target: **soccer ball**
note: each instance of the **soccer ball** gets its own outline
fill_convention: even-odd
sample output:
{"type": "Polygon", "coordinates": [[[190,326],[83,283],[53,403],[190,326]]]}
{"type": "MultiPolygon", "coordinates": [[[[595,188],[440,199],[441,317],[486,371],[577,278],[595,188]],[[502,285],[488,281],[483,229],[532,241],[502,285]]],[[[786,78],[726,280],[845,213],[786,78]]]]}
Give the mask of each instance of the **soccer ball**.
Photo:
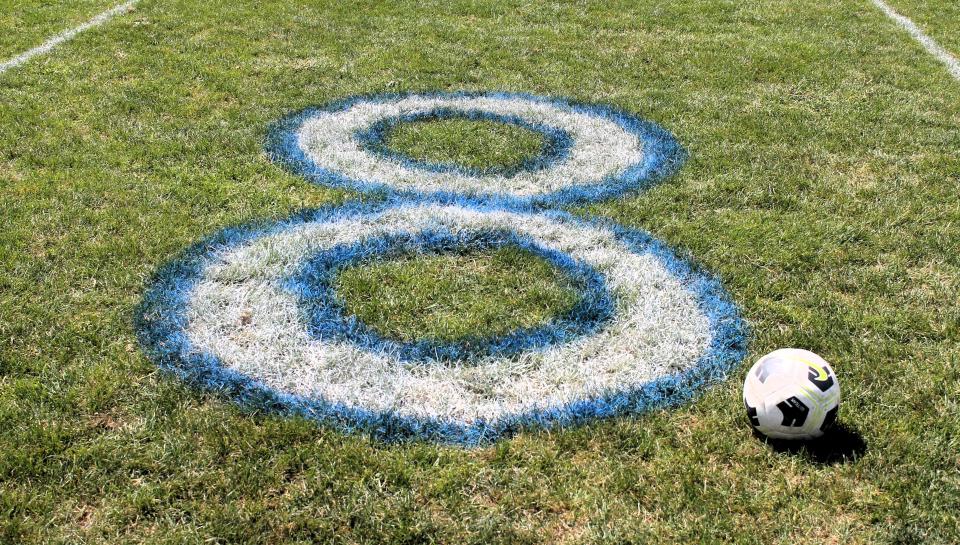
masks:
{"type": "Polygon", "coordinates": [[[809,439],[820,437],[837,420],[840,397],[840,387],[835,373],[827,362],[812,352],[799,349],[779,349],[765,356],[755,363],[745,379],[743,397],[748,417],[752,426],[762,434],[775,439],[809,439]]]}

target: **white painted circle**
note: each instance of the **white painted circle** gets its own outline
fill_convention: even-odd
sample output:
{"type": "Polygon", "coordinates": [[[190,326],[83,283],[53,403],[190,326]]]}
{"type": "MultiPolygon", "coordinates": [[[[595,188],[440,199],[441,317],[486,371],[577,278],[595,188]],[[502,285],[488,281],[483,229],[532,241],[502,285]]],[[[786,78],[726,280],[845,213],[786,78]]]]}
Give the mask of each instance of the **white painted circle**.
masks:
{"type": "Polygon", "coordinates": [[[311,111],[296,131],[296,147],[316,168],[359,183],[385,186],[395,190],[422,193],[494,194],[518,197],[532,197],[550,194],[563,189],[601,184],[625,176],[644,162],[644,143],[640,134],[606,111],[575,108],[563,103],[518,95],[491,95],[471,96],[449,95],[413,95],[388,99],[358,99],[341,108],[311,111]],[[515,117],[533,125],[547,126],[569,133],[572,141],[569,151],[564,158],[541,169],[519,171],[510,175],[495,174],[481,175],[454,171],[436,172],[407,163],[383,157],[365,148],[357,137],[358,133],[385,119],[429,113],[439,110],[488,113],[492,115],[515,117]]]}
{"type": "Polygon", "coordinates": [[[492,424],[506,417],[599,398],[612,392],[632,388],[695,366],[710,350],[715,331],[697,297],[655,252],[636,251],[605,226],[585,223],[560,213],[535,213],[428,203],[406,203],[371,213],[336,215],[326,219],[288,222],[236,245],[222,247],[209,255],[186,297],[183,330],[192,353],[212,356],[225,368],[243,375],[273,391],[368,412],[470,425],[479,420],[492,424]],[[345,342],[317,339],[310,336],[296,296],[283,284],[310,255],[328,248],[394,232],[415,232],[438,228],[451,230],[508,229],[590,265],[602,274],[616,301],[615,316],[601,331],[572,341],[507,358],[492,358],[467,364],[410,363],[345,342]]]}

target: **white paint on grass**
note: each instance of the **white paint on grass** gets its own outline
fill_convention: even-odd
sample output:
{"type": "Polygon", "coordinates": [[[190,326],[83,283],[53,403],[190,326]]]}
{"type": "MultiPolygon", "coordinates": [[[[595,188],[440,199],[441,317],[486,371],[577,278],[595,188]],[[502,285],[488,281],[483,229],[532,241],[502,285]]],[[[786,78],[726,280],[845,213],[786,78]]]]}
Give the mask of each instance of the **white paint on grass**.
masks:
{"type": "Polygon", "coordinates": [[[643,145],[639,138],[610,118],[557,105],[546,101],[516,97],[448,97],[411,96],[392,100],[362,100],[343,110],[319,112],[304,123],[298,134],[299,147],[316,165],[355,180],[363,180],[384,184],[396,189],[429,192],[449,191],[469,194],[494,192],[522,196],[542,195],[573,186],[598,182],[621,174],[631,166],[643,161],[643,145]],[[431,172],[385,159],[363,148],[355,137],[357,133],[384,119],[408,115],[426,114],[441,109],[466,112],[477,111],[504,116],[518,117],[531,124],[558,128],[570,134],[573,141],[569,156],[548,168],[520,172],[512,176],[494,175],[473,175],[454,172],[431,172]]]}
{"type": "Polygon", "coordinates": [[[378,213],[289,225],[236,247],[227,247],[211,255],[201,279],[190,289],[184,332],[196,353],[214,355],[224,366],[283,393],[319,399],[352,408],[418,418],[435,418],[467,425],[481,419],[493,423],[512,414],[553,407],[633,387],[692,367],[710,348],[713,335],[709,320],[693,292],[654,254],[633,251],[609,229],[548,215],[430,204],[407,204],[378,213]],[[573,257],[602,273],[616,301],[613,320],[598,332],[542,350],[532,350],[515,357],[489,357],[474,363],[403,362],[390,354],[368,351],[348,341],[312,338],[296,295],[284,286],[283,279],[295,273],[303,261],[316,252],[393,232],[501,230],[512,230],[544,247],[573,257]]]}
{"type": "Polygon", "coordinates": [[[86,22],[76,27],[67,30],[49,39],[42,44],[0,64],[0,74],[24,63],[36,56],[48,53],[57,46],[72,39],[79,34],[91,28],[101,25],[115,16],[130,11],[139,0],[132,0],[103,12],[86,22]]]}
{"type": "Polygon", "coordinates": [[[910,19],[898,13],[891,7],[882,0],[873,0],[873,3],[889,17],[901,26],[932,55],[944,64],[953,77],[960,80],[960,60],[942,47],[935,41],[927,35],[910,19]]]}

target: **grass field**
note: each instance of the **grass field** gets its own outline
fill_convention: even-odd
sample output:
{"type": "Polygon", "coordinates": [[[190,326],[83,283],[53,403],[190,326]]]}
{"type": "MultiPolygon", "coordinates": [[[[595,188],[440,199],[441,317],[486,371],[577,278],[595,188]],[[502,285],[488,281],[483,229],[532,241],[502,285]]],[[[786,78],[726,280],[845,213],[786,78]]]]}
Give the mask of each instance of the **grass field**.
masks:
{"type": "MultiPolygon", "coordinates": [[[[960,536],[960,82],[868,1],[754,1],[708,0],[552,3],[500,2],[201,2],[194,0],[142,0],[135,9],[0,78],[0,543],[717,543],[957,543],[960,536]],[[393,445],[237,405],[159,372],[137,344],[132,316],[154,272],[185,248],[227,226],[275,218],[357,196],[313,185],[271,162],[263,150],[268,127],[288,112],[355,94],[490,89],[549,95],[613,105],[665,126],[691,155],[677,175],[645,193],[576,209],[650,231],[718,276],[753,328],[748,361],[732,377],[680,408],[553,431],[530,431],[475,450],[420,442],[393,445]],[[843,387],[842,426],[833,449],[775,449],[750,434],[739,391],[750,360],[781,346],[808,347],[833,363],[843,387]]],[[[449,335],[510,323],[533,323],[571,301],[551,269],[532,256],[490,254],[443,260],[399,260],[344,278],[340,295],[360,313],[397,317],[381,326],[396,336],[449,335]],[[456,282],[473,300],[443,297],[442,283],[456,282]],[[417,295],[384,309],[376,305],[406,291],[417,295]],[[460,319],[444,331],[421,319],[427,307],[435,324],[460,319]],[[505,292],[527,303],[504,309],[505,292]]],[[[393,144],[430,160],[502,165],[522,157],[503,141],[517,137],[463,122],[396,134],[393,144]]],[[[99,2],[1,2],[0,37],[2,60],[107,7],[99,2]]],[[[960,14],[946,2],[890,1],[955,53],[960,53],[960,14]]]]}
{"type": "Polygon", "coordinates": [[[937,2],[926,0],[906,0],[897,2],[895,8],[902,14],[910,18],[942,46],[953,53],[960,51],[960,38],[957,34],[956,30],[960,24],[960,5],[948,2],[937,2]]]}
{"type": "Polygon", "coordinates": [[[0,58],[5,59],[40,44],[50,36],[82,23],[103,10],[111,7],[109,0],[60,0],[56,1],[40,0],[3,0],[0,4],[0,26],[4,31],[0,37],[0,58]]]}

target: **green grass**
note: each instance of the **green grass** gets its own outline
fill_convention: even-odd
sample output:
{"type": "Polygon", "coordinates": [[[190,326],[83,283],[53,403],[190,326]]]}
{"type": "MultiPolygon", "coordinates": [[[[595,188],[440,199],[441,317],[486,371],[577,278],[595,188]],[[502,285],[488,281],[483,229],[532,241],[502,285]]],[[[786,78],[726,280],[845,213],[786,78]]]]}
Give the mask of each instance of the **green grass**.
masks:
{"type": "MultiPolygon", "coordinates": [[[[953,2],[943,2],[928,0],[889,0],[888,4],[901,14],[910,18],[929,36],[955,56],[960,57],[960,36],[957,31],[960,26],[960,4],[953,2]]],[[[914,48],[922,51],[922,46],[915,43],[914,48]]]]}
{"type": "Polygon", "coordinates": [[[960,496],[960,259],[955,248],[960,237],[960,85],[869,2],[687,0],[557,3],[499,2],[216,2],[144,0],[134,11],[0,78],[0,543],[416,543],[692,543],[955,543],[960,540],[957,501],[960,496]],[[473,451],[429,444],[389,446],[303,421],[246,410],[159,372],[137,347],[131,317],[152,273],[186,247],[228,225],[285,216],[301,208],[337,202],[349,195],[312,186],[270,162],[261,150],[268,125],[289,111],[359,93],[489,89],[546,94],[612,104],[667,126],[691,153],[679,174],[647,193],[589,207],[589,211],[649,230],[718,275],[753,326],[750,360],[781,345],[809,347],[833,363],[844,391],[841,421],[867,444],[860,457],[826,463],[812,452],[779,453],[749,434],[740,407],[741,371],[683,407],[557,431],[528,433],[473,451]]]}
{"type": "Polygon", "coordinates": [[[76,26],[114,5],[108,0],[0,0],[0,62],[39,45],[51,37],[76,26]]]}
{"type": "Polygon", "coordinates": [[[354,266],[340,272],[335,282],[335,289],[346,310],[385,337],[406,341],[429,340],[449,342],[476,336],[502,335],[518,328],[534,328],[573,308],[580,299],[567,277],[544,259],[524,250],[509,246],[489,252],[403,258],[380,263],[354,266]]]}
{"type": "Polygon", "coordinates": [[[485,120],[441,119],[418,121],[400,124],[391,130],[386,139],[387,148],[424,162],[459,166],[474,170],[497,169],[509,169],[538,154],[544,145],[543,137],[536,132],[517,126],[485,120]]]}

